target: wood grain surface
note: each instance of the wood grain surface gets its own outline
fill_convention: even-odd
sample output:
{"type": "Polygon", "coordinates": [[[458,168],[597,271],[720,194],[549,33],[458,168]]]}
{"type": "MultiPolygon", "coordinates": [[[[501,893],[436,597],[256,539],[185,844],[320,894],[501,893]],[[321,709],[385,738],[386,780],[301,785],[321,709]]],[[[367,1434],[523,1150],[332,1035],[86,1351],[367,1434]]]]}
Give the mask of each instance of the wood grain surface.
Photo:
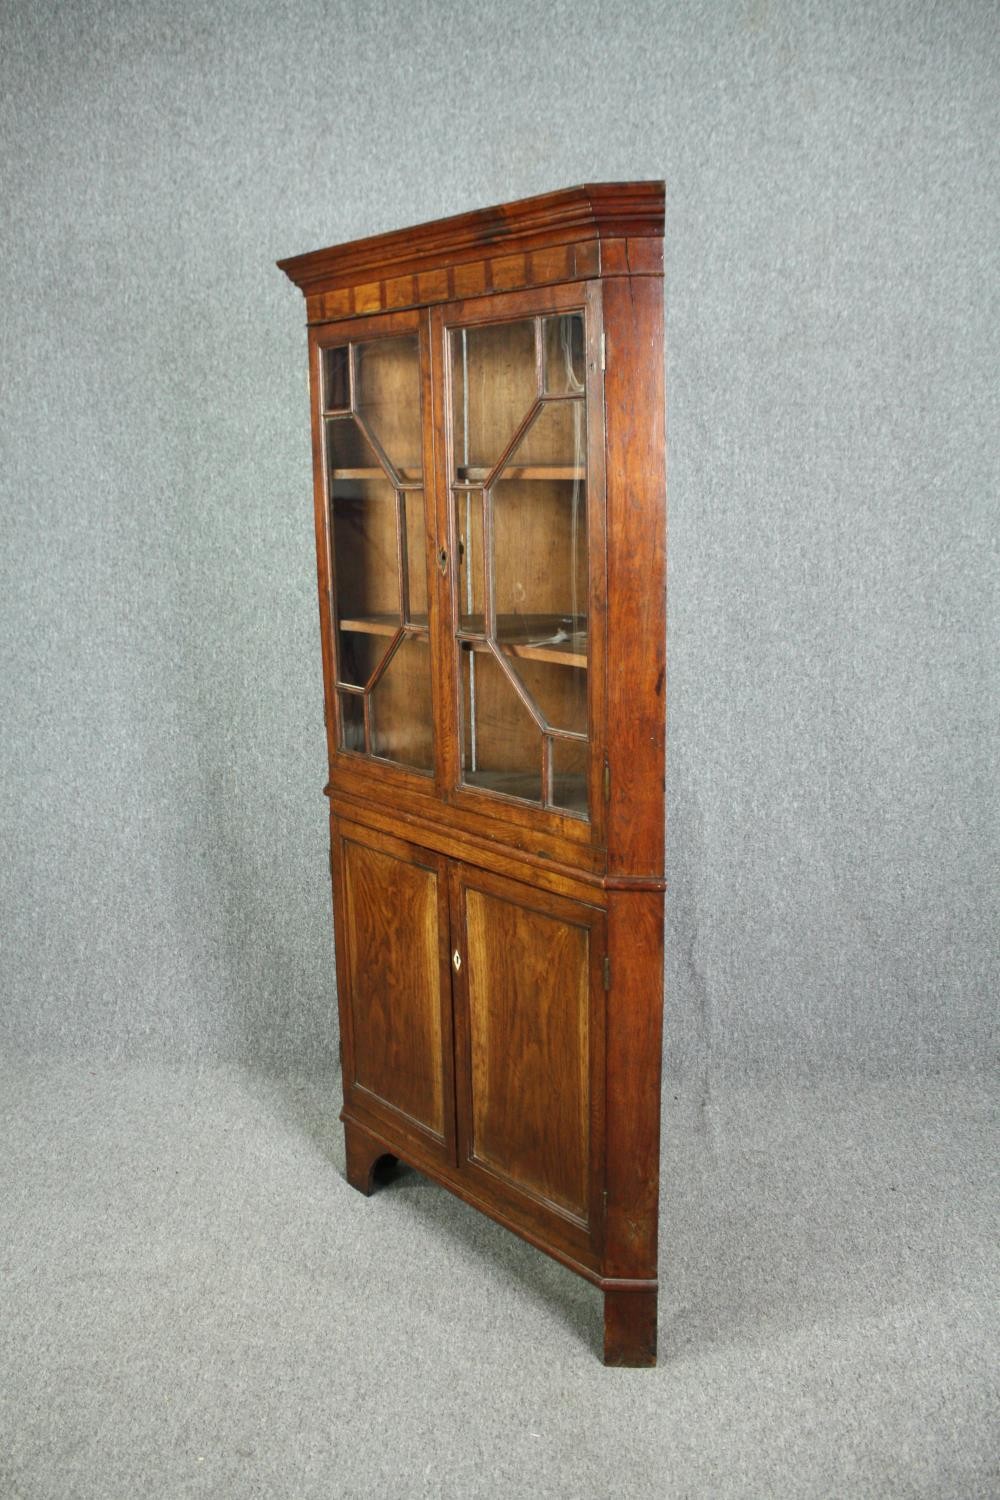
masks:
{"type": "Polygon", "coordinates": [[[367,1193],[380,1155],[399,1156],[598,1286],[604,1298],[604,1359],[611,1365],[655,1362],[663,955],[666,545],[664,462],[662,268],[663,184],[594,184],[315,252],[280,264],[306,295],[311,367],[315,511],[337,965],[349,1181],[367,1193]]]}
{"type": "Polygon", "coordinates": [[[408,849],[370,834],[361,842],[356,834],[342,841],[342,872],[347,966],[345,975],[353,1055],[351,1082],[445,1139],[445,1095],[442,1015],[449,1009],[441,984],[442,935],[439,925],[438,871],[408,849]]]}

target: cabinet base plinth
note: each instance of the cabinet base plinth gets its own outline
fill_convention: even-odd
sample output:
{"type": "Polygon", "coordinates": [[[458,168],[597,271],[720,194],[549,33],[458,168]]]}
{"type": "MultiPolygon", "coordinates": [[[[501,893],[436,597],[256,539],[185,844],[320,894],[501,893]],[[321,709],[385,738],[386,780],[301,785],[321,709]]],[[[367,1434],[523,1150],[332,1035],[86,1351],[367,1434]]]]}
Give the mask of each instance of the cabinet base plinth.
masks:
{"type": "Polygon", "coordinates": [[[370,1196],[374,1186],[377,1166],[384,1160],[388,1165],[395,1165],[397,1158],[372,1136],[345,1121],[346,1175],[349,1184],[365,1196],[370,1196]]]}
{"type": "Polygon", "coordinates": [[[608,1366],[631,1367],[655,1367],[657,1354],[657,1290],[608,1290],[604,1292],[604,1364],[608,1366]]]}

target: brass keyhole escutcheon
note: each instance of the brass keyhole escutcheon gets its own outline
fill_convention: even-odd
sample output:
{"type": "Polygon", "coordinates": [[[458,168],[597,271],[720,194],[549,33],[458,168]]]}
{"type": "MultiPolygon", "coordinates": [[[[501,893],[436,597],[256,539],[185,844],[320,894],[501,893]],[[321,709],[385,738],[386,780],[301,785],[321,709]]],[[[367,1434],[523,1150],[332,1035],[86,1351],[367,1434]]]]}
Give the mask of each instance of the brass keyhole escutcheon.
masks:
{"type": "Polygon", "coordinates": [[[457,949],[453,952],[452,959],[453,966],[456,973],[460,972],[462,965],[462,960],[459,952],[457,949]]]}
{"type": "Polygon", "coordinates": [[[442,547],[439,552],[437,558],[439,569],[442,576],[445,576],[447,571],[448,557],[446,549],[442,547]]]}

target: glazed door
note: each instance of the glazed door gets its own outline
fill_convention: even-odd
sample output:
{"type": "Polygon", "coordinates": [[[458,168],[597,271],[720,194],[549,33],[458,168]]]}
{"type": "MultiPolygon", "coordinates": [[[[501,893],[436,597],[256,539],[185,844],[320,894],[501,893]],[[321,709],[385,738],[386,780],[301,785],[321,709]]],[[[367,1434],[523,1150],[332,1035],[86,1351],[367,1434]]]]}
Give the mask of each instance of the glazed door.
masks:
{"type": "Polygon", "coordinates": [[[432,314],[434,347],[441,350],[444,380],[438,387],[439,487],[443,503],[438,530],[450,538],[450,624],[446,627],[452,656],[453,733],[448,734],[448,784],[466,804],[523,822],[539,821],[532,807],[556,816],[570,837],[600,840],[603,739],[604,522],[600,288],[594,283],[524,294],[496,295],[440,309],[432,314]]]}
{"type": "Polygon", "coordinates": [[[317,527],[326,676],[333,719],[331,749],[428,778],[433,773],[435,748],[431,652],[432,591],[428,577],[434,532],[424,500],[432,448],[424,418],[426,373],[426,319],[413,312],[318,328],[312,336],[317,527]]]}
{"type": "Polygon", "coordinates": [[[605,915],[601,910],[457,863],[450,868],[460,1165],[487,1198],[512,1209],[524,1221],[583,1257],[598,1247],[602,1217],[604,1102],[605,915]]]}
{"type": "Polygon", "coordinates": [[[455,1161],[454,1075],[447,873],[445,859],[386,835],[334,820],[332,844],[337,944],[337,968],[345,1106],[396,1137],[417,1139],[423,1151],[448,1164],[455,1161]]]}

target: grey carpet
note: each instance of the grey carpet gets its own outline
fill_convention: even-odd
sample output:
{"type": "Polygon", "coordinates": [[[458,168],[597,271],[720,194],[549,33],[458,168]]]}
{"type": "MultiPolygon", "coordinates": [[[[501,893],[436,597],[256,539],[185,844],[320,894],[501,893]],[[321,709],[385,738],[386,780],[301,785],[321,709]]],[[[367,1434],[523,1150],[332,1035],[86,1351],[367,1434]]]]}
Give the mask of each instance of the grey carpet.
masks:
{"type": "Polygon", "coordinates": [[[599,1299],[590,1287],[410,1171],[364,1200],[345,1184],[336,1079],[283,1081],[242,1070],[20,1061],[0,1073],[3,1148],[0,1154],[0,1492],[6,1500],[164,1496],[598,1497],[857,1496],[985,1497],[997,1494],[996,1186],[993,1105],[985,1084],[940,1082],[850,1089],[733,1088],[699,1101],[670,1094],[666,1124],[661,1362],[656,1371],[607,1371],[598,1363],[599,1299]]]}

